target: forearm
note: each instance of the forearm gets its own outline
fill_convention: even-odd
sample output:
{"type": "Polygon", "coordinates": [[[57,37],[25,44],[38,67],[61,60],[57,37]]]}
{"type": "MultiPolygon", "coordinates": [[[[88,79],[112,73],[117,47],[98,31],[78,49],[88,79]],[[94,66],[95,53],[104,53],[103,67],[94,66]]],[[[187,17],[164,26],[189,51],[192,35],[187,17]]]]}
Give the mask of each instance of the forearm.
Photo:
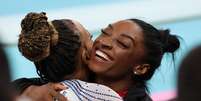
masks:
{"type": "Polygon", "coordinates": [[[11,83],[13,87],[19,94],[23,93],[23,91],[27,88],[32,85],[38,85],[38,86],[48,83],[44,81],[40,78],[21,78],[19,79],[18,79],[14,81],[11,83]]]}

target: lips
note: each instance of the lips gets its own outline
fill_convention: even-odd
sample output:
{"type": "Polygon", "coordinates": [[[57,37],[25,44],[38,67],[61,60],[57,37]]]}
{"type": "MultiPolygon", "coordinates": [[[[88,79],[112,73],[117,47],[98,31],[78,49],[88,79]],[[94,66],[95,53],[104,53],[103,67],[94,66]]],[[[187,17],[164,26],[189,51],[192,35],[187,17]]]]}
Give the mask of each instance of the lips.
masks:
{"type": "Polygon", "coordinates": [[[105,71],[109,70],[112,65],[113,67],[114,61],[115,63],[115,58],[111,57],[114,56],[113,53],[113,51],[109,49],[102,47],[101,48],[101,44],[97,44],[95,45],[94,45],[92,49],[92,53],[90,58],[89,65],[90,69],[96,73],[105,73],[105,71]]]}

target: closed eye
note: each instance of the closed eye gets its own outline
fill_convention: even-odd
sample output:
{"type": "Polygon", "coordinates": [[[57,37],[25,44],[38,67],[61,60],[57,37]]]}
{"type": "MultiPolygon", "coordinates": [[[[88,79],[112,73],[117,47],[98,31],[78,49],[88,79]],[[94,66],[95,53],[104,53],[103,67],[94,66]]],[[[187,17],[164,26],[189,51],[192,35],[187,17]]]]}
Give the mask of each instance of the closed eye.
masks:
{"type": "Polygon", "coordinates": [[[108,35],[110,34],[106,32],[102,29],[101,28],[101,32],[106,35],[108,35]]]}
{"type": "Polygon", "coordinates": [[[121,47],[125,49],[130,47],[129,46],[122,42],[118,40],[117,41],[120,46],[121,47]]]}

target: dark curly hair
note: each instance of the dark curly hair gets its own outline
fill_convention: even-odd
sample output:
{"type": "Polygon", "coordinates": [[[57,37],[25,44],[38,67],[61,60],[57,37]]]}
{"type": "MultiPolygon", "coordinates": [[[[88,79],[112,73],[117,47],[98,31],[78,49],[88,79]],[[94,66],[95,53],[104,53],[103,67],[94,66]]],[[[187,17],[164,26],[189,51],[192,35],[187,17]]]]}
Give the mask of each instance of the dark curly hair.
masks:
{"type": "Polygon", "coordinates": [[[28,59],[34,62],[35,65],[38,73],[40,77],[47,81],[56,82],[62,81],[66,75],[71,74],[72,74],[75,69],[76,65],[78,51],[79,51],[81,43],[80,40],[80,34],[78,30],[72,21],[67,19],[55,20],[48,22],[47,19],[46,15],[43,11],[42,13],[31,13],[27,14],[25,18],[23,19],[21,24],[22,30],[19,38],[19,42],[18,44],[19,50],[22,54],[24,56],[28,59]]]}

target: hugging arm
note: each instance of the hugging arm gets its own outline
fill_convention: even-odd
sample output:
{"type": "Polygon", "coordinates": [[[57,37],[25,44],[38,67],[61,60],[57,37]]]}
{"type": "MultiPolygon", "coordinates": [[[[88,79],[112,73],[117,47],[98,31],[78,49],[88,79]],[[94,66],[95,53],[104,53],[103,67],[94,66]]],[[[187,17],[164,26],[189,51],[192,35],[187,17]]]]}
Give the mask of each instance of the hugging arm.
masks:
{"type": "Polygon", "coordinates": [[[12,83],[11,81],[11,84],[16,91],[20,94],[22,94],[25,89],[32,85],[40,86],[47,83],[47,82],[43,80],[40,78],[21,78],[16,80],[15,79],[12,83]]]}

